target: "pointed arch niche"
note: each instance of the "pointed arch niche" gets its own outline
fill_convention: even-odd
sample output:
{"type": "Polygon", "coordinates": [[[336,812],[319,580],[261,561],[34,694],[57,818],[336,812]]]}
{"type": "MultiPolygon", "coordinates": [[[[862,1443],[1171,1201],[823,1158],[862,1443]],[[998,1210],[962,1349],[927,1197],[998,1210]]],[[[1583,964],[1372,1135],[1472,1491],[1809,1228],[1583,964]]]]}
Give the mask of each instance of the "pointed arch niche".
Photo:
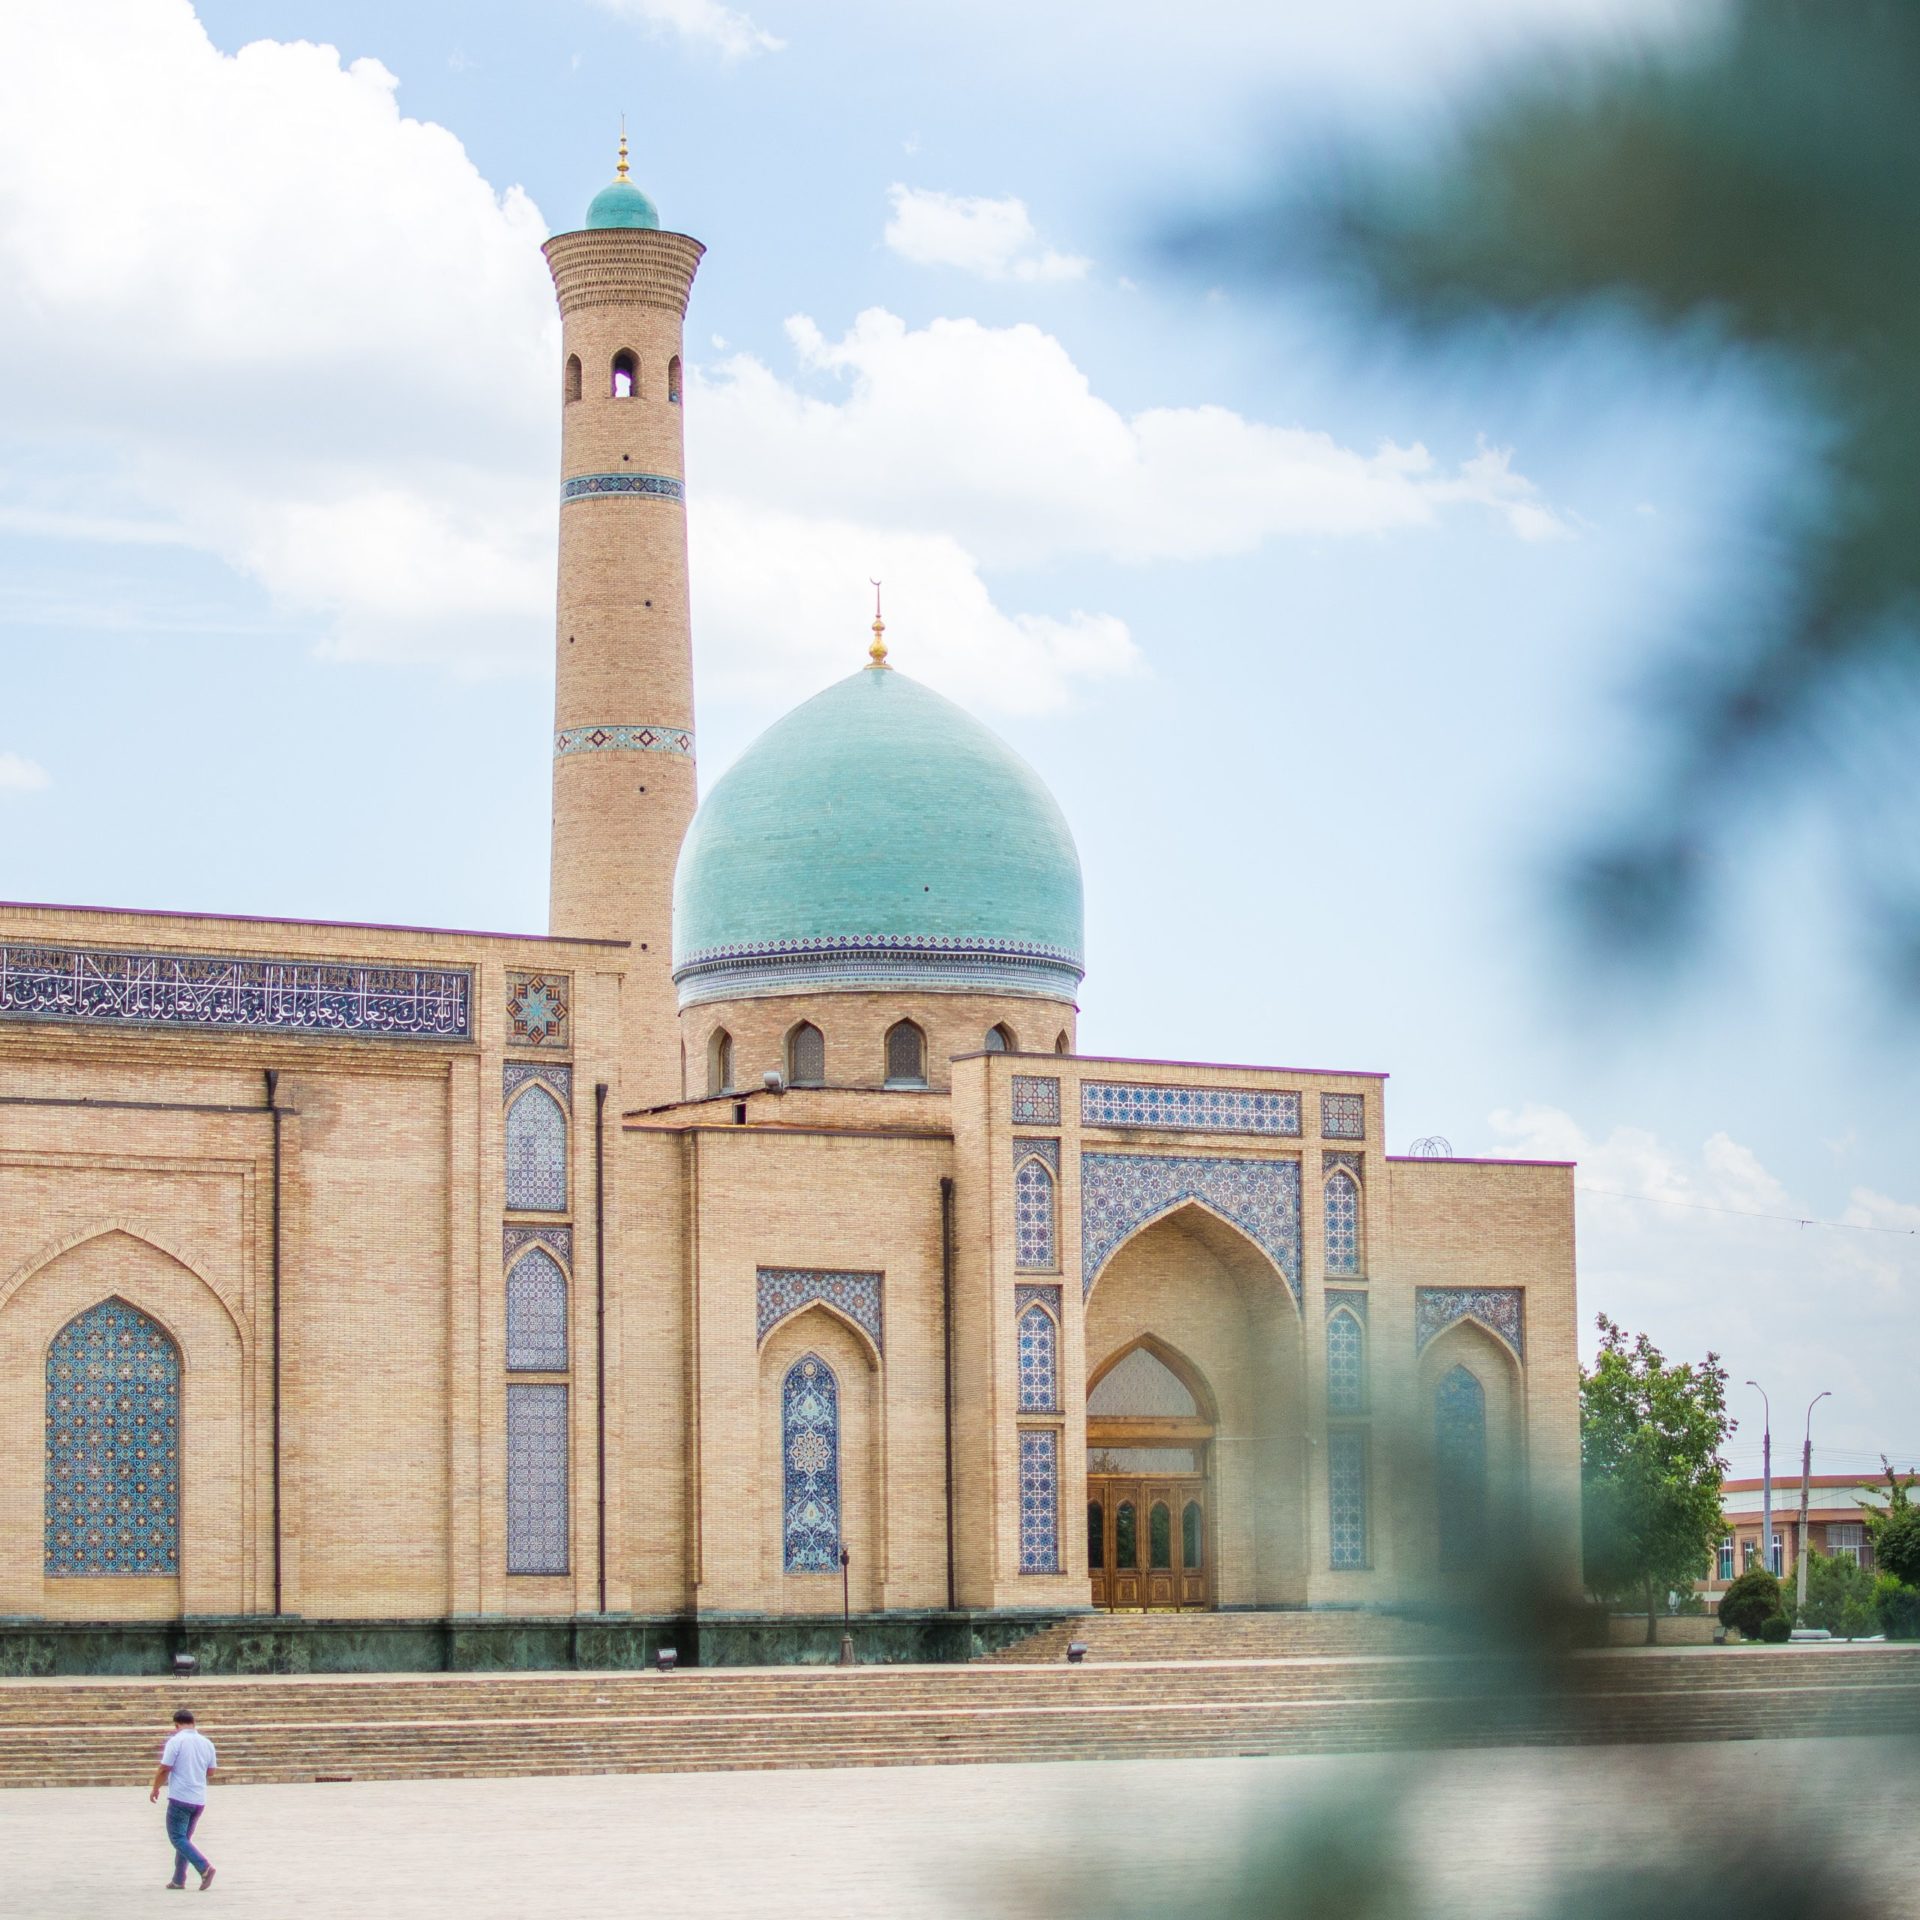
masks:
{"type": "Polygon", "coordinates": [[[839,1564],[815,1568],[818,1553],[802,1553],[798,1569],[789,1568],[789,1539],[807,1541],[804,1522],[796,1535],[787,1499],[806,1475],[823,1472],[822,1449],[831,1449],[835,1506],[832,1521],[836,1541],[850,1552],[849,1594],[855,1611],[875,1610],[883,1604],[883,1420],[878,1350],[866,1332],[825,1300],[817,1300],[774,1324],[759,1348],[758,1383],[761,1508],[755,1588],[736,1603],[744,1610],[836,1616],[842,1607],[839,1564]],[[819,1370],[810,1383],[798,1371],[810,1364],[819,1370]],[[819,1406],[830,1403],[830,1418],[819,1417],[819,1406]]]}
{"type": "MultiPolygon", "coordinates": [[[[172,1253],[116,1225],[65,1246],[16,1281],[0,1307],[0,1457],[34,1465],[0,1477],[0,1613],[57,1619],[134,1620],[271,1609],[271,1541],[267,1514],[257,1510],[242,1465],[249,1442],[265,1460],[271,1437],[252,1386],[244,1326],[206,1280],[172,1253]],[[170,1398],[176,1419],[172,1506],[178,1559],[174,1568],[133,1577],[51,1549],[57,1476],[49,1477],[48,1417],[51,1394],[78,1390],[84,1397],[94,1383],[56,1378],[81,1352],[109,1315],[135,1334],[155,1392],[140,1395],[148,1415],[170,1398]]],[[[115,1468],[148,1469],[155,1462],[124,1457],[115,1468]]]]}
{"type": "Polygon", "coordinates": [[[1206,1603],[1225,1606],[1301,1604],[1307,1592],[1302,1318],[1281,1268],[1249,1235],[1190,1199],[1131,1234],[1108,1256],[1088,1299],[1084,1331],[1089,1370],[1087,1471],[1106,1466],[1179,1481],[1183,1496],[1174,1506],[1177,1540],[1186,1534],[1186,1489],[1198,1485],[1204,1509],[1206,1603]],[[1162,1389],[1157,1401],[1146,1394],[1152,1381],[1162,1389]]]}
{"type": "Polygon", "coordinates": [[[1525,1492],[1524,1378],[1519,1359],[1502,1338],[1473,1318],[1460,1319],[1430,1340],[1420,1355],[1415,1426],[1425,1457],[1418,1480],[1423,1506],[1421,1531],[1435,1567],[1454,1575],[1479,1571],[1487,1553],[1500,1551],[1508,1519],[1525,1492]]]}

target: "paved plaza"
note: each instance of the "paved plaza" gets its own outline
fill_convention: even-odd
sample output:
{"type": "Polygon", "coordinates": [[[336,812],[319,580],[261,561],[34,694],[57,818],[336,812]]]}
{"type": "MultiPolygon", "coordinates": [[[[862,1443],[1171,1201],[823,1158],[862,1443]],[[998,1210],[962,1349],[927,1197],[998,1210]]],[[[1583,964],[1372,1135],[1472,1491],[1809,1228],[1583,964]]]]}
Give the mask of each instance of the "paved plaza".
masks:
{"type": "MultiPolygon", "coordinates": [[[[1564,1870],[1595,1858],[1648,1860],[1675,1846],[1674,1818],[1708,1819],[1723,1843],[1779,1831],[1796,1804],[1870,1873],[1888,1914],[1920,1914],[1920,1826],[1912,1818],[1920,1755],[1886,1741],[1829,1739],[1636,1748],[1502,1750],[1438,1755],[898,1768],[237,1787],[216,1792],[200,1837],[219,1867],[218,1913],[275,1920],[480,1920],[529,1915],[781,1916],[781,1920],[1053,1920],[1130,1913],[1193,1920],[1230,1913],[1234,1868],[1249,1838],[1371,1787],[1408,1805],[1407,1854],[1422,1864],[1425,1917],[1536,1913],[1564,1870]]],[[[160,1817],[134,1783],[125,1788],[0,1791],[0,1913],[68,1920],[173,1910],[160,1817]]]]}

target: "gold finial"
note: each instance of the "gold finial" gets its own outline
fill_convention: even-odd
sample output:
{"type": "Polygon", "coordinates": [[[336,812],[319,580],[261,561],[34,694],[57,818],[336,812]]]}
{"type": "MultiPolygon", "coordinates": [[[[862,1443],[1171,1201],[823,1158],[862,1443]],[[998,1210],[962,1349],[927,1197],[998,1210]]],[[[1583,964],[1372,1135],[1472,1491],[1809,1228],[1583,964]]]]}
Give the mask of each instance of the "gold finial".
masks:
{"type": "Polygon", "coordinates": [[[881,612],[881,581],[871,579],[870,583],[875,587],[875,613],[872,625],[873,639],[869,648],[870,668],[886,670],[888,666],[887,649],[884,640],[885,625],[881,612]]]}
{"type": "Polygon", "coordinates": [[[629,172],[628,155],[628,146],[623,113],[620,119],[620,130],[616,179],[624,183],[629,172]]]}

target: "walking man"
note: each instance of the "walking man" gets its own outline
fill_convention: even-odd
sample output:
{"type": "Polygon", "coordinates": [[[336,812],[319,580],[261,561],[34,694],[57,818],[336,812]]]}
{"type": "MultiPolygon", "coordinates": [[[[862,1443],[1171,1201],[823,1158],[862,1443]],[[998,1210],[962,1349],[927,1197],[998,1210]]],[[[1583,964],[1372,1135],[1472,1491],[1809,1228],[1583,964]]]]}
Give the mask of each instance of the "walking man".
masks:
{"type": "Polygon", "coordinates": [[[200,1874],[200,1891],[209,1889],[215,1877],[215,1867],[194,1847],[192,1835],[205,1807],[209,1774],[218,1766],[214,1744],[196,1730],[193,1712],[181,1707],[173,1717],[175,1730],[164,1746],[151,1788],[150,1803],[157,1801],[164,1785],[167,1791],[166,1830],[175,1852],[173,1876],[167,1884],[169,1890],[184,1890],[189,1865],[200,1874]]]}

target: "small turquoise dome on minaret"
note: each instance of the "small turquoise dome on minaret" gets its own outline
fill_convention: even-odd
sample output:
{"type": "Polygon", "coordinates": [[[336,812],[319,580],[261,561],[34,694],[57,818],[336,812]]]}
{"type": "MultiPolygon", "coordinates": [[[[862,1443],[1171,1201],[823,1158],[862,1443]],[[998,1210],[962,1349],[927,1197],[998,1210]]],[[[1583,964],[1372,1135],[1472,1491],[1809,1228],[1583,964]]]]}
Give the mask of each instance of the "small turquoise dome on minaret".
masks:
{"type": "Polygon", "coordinates": [[[627,141],[623,124],[620,136],[616,179],[598,192],[590,203],[584,225],[585,229],[634,229],[659,230],[660,224],[657,209],[649,197],[627,178],[629,172],[627,141]]]}
{"type": "Polygon", "coordinates": [[[1082,877],[1072,833],[1058,804],[1031,767],[997,736],[952,701],[888,666],[876,631],[874,665],[830,686],[767,730],[719,781],[699,809],[681,850],[674,888],[674,975],[682,1005],[731,998],[879,987],[1022,995],[1072,1002],[1084,971],[1082,877]]]}

